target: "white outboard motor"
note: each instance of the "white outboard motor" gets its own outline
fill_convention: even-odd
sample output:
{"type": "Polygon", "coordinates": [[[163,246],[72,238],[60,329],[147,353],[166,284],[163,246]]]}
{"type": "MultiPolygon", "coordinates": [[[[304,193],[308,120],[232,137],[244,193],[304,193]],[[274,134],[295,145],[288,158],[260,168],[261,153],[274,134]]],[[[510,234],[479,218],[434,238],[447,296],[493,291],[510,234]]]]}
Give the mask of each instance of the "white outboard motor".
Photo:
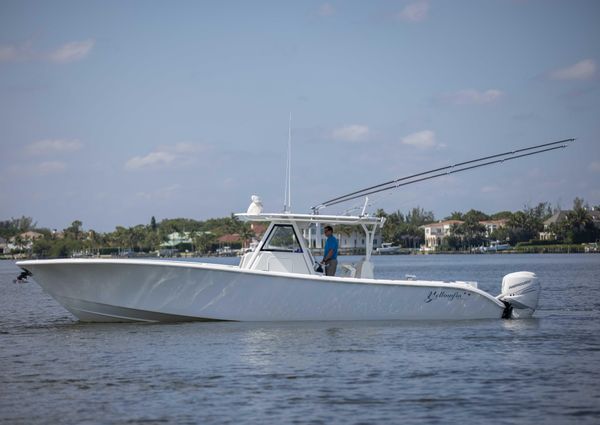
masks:
{"type": "Polygon", "coordinates": [[[502,281],[502,293],[496,298],[508,305],[504,318],[528,318],[532,316],[537,306],[541,289],[541,286],[535,273],[524,271],[512,273],[505,275],[502,281]]]}

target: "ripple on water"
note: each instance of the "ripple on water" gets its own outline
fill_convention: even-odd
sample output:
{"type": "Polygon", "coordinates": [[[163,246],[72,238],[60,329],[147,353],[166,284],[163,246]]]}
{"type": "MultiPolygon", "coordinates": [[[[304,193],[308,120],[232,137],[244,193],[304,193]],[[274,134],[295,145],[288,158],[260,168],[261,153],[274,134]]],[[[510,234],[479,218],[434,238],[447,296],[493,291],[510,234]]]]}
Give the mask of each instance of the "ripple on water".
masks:
{"type": "Polygon", "coordinates": [[[537,273],[543,285],[539,309],[533,320],[449,322],[221,323],[147,324],[79,324],[35,284],[13,285],[15,266],[8,261],[0,264],[0,424],[83,423],[344,423],[495,423],[600,424],[600,290],[600,256],[529,256],[392,257],[375,259],[382,274],[391,277],[415,274],[423,278],[477,280],[483,289],[498,293],[501,276],[516,269],[529,269],[537,273]]]}

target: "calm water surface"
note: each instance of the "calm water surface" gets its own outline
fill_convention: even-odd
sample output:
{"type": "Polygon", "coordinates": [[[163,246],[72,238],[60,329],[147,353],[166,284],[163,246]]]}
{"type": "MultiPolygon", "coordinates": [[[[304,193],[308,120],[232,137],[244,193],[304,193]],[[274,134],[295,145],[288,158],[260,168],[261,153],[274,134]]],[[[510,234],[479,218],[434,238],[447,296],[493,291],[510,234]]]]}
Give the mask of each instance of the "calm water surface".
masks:
{"type": "Polygon", "coordinates": [[[415,273],[418,278],[476,280],[484,290],[499,294],[501,277],[511,271],[528,270],[536,272],[544,285],[539,308],[533,319],[516,321],[496,320],[453,322],[335,322],[271,323],[95,324],[80,324],[33,282],[15,285],[12,281],[19,271],[12,261],[0,261],[0,424],[160,423],[387,423],[600,424],[600,255],[516,255],[440,256],[392,256],[375,258],[377,277],[398,277],[415,273]]]}

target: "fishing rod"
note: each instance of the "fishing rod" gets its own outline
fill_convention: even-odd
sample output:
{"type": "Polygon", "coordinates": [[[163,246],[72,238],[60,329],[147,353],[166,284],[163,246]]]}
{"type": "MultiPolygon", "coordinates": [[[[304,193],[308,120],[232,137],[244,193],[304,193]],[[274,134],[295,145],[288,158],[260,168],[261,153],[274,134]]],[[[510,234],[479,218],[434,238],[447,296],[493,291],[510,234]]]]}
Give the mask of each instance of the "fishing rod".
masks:
{"type": "Polygon", "coordinates": [[[439,177],[490,165],[554,150],[566,148],[570,142],[574,142],[575,138],[572,138],[528,147],[475,159],[410,175],[352,192],[348,194],[331,199],[311,208],[314,213],[323,208],[352,200],[372,194],[439,177]],[[464,165],[474,164],[466,167],[464,165]],[[492,161],[487,161],[491,159],[495,159],[492,161]]]}
{"type": "Polygon", "coordinates": [[[513,155],[517,153],[554,145],[571,142],[576,139],[565,139],[559,141],[547,143],[520,149],[488,156],[459,163],[419,173],[393,180],[373,186],[363,189],[326,201],[319,205],[328,206],[332,202],[368,191],[374,189],[390,185],[398,182],[444,170],[465,165],[499,157],[513,155]]]}

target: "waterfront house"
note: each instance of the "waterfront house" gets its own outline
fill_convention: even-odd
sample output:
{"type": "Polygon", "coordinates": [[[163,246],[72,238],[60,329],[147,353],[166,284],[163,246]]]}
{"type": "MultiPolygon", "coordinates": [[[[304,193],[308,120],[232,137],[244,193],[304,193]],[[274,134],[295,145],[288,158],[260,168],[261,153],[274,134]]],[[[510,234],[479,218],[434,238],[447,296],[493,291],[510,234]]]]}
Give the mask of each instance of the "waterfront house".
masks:
{"type": "Polygon", "coordinates": [[[568,215],[571,212],[567,210],[559,210],[551,216],[551,217],[544,221],[544,228],[542,232],[539,232],[539,240],[552,240],[556,239],[556,235],[550,230],[552,225],[559,224],[566,220],[568,215]]]}
{"type": "MultiPolygon", "coordinates": [[[[457,226],[463,224],[464,222],[460,220],[446,220],[435,223],[432,223],[422,226],[425,232],[425,244],[421,246],[421,250],[426,252],[435,251],[442,245],[445,238],[453,235],[453,226],[457,226]]],[[[483,220],[478,222],[485,227],[485,237],[489,238],[493,232],[507,225],[508,221],[507,219],[501,219],[497,220],[483,220]]]]}
{"type": "Polygon", "coordinates": [[[486,230],[485,236],[488,237],[495,231],[506,226],[508,219],[500,219],[498,220],[485,220],[478,222],[481,224],[485,226],[486,230]]]}
{"type": "Polygon", "coordinates": [[[163,248],[172,249],[176,247],[181,244],[192,244],[192,237],[191,232],[173,232],[167,236],[167,240],[159,245],[163,248]]]}
{"type": "MultiPolygon", "coordinates": [[[[334,235],[338,241],[338,249],[343,252],[359,252],[366,249],[365,233],[363,229],[355,227],[341,228],[333,225],[334,235]]],[[[309,229],[304,229],[302,235],[306,242],[306,244],[309,248],[318,250],[324,248],[326,238],[324,235],[324,226],[321,226],[320,230],[321,234],[319,239],[314,228],[309,231],[309,229]]],[[[375,249],[382,246],[382,237],[379,227],[373,238],[373,248],[375,249]]]]}
{"type": "Polygon", "coordinates": [[[234,233],[232,234],[227,234],[220,237],[217,240],[220,246],[236,244],[242,244],[242,239],[239,233],[234,233]]]}
{"type": "MultiPolygon", "coordinates": [[[[347,233],[337,231],[336,236],[339,243],[339,249],[343,251],[346,250],[361,250],[366,249],[365,234],[363,229],[357,229],[357,228],[347,233]]],[[[379,230],[374,234],[373,243],[373,248],[376,249],[381,247],[382,242],[382,238],[379,230]]],[[[324,248],[325,239],[324,234],[321,240],[324,248]]]]}
{"type": "Polygon", "coordinates": [[[41,233],[33,231],[29,231],[19,234],[19,236],[21,240],[28,241],[32,241],[32,242],[40,238],[44,237],[45,236],[41,233]]]}
{"type": "Polygon", "coordinates": [[[599,210],[595,208],[590,211],[589,212],[590,215],[593,223],[597,228],[600,228],[600,210],[599,210]]]}
{"type": "Polygon", "coordinates": [[[227,234],[220,237],[217,240],[219,247],[216,252],[218,256],[233,256],[237,254],[240,250],[235,250],[231,248],[232,245],[242,247],[243,243],[241,235],[237,233],[227,234]]]}
{"type": "Polygon", "coordinates": [[[8,252],[8,244],[6,240],[4,238],[0,237],[0,254],[4,254],[8,252]]]}
{"type": "MultiPolygon", "coordinates": [[[[544,221],[544,230],[541,232],[539,232],[539,240],[552,240],[556,239],[556,235],[550,230],[553,225],[558,225],[567,219],[569,214],[573,210],[559,210],[551,216],[551,217],[544,221]]],[[[598,228],[600,228],[600,211],[596,209],[588,210],[588,213],[591,218],[594,225],[598,228]]]]}
{"type": "Polygon", "coordinates": [[[45,236],[41,233],[33,231],[28,231],[20,234],[11,238],[9,243],[7,245],[7,251],[14,251],[31,250],[33,246],[34,241],[45,236]]]}
{"type": "Polygon", "coordinates": [[[446,220],[421,226],[425,232],[425,244],[421,246],[421,250],[427,252],[436,250],[441,246],[444,239],[452,234],[452,226],[461,224],[464,222],[460,220],[446,220]]]}

